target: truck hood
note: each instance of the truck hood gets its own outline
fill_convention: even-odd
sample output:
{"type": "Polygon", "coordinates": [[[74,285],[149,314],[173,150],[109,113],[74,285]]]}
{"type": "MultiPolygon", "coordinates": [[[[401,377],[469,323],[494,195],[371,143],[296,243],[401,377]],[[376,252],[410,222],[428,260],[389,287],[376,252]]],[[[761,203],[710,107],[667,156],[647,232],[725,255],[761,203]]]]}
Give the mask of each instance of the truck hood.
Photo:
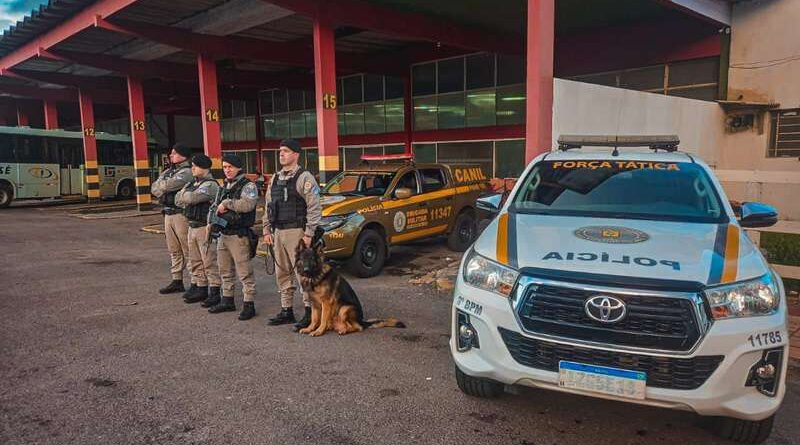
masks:
{"type": "Polygon", "coordinates": [[[356,212],[363,213],[382,208],[380,196],[355,196],[333,195],[323,195],[321,198],[322,212],[323,216],[331,216],[351,213],[356,212]]]}
{"type": "Polygon", "coordinates": [[[744,280],[761,276],[769,270],[765,260],[737,224],[713,224],[537,215],[504,212],[494,219],[475,243],[477,253],[517,269],[529,268],[653,279],[689,281],[706,285],[744,280]]]}

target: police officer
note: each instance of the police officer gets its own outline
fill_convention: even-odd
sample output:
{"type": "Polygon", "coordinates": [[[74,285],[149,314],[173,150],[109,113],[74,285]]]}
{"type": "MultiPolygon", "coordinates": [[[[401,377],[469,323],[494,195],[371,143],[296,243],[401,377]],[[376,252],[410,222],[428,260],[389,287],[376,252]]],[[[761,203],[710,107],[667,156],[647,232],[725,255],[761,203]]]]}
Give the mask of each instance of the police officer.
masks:
{"type": "MultiPolygon", "coordinates": [[[[176,194],[187,184],[192,181],[192,173],[188,159],[191,157],[191,149],[179,143],[175,143],[169,155],[170,165],[151,186],[151,193],[158,199],[158,203],[163,207],[165,233],[167,246],[171,257],[171,270],[172,280],[170,284],[158,291],[162,294],[184,292],[183,273],[188,255],[188,221],[181,209],[176,206],[175,199],[176,194]]],[[[191,287],[197,286],[193,282],[191,287]]]]}
{"type": "MultiPolygon", "coordinates": [[[[319,187],[312,173],[300,167],[298,163],[301,151],[300,143],[293,139],[287,139],[280,142],[279,158],[282,169],[272,178],[266,193],[266,209],[263,225],[264,243],[275,247],[276,277],[281,298],[281,311],[268,321],[268,325],[280,325],[296,322],[293,310],[293,299],[296,288],[294,278],[295,249],[301,239],[310,247],[315,230],[322,218],[319,194],[319,187]]],[[[302,320],[294,325],[296,331],[310,325],[311,311],[311,304],[308,294],[303,291],[303,302],[306,310],[302,320]]]]}
{"type": "Polygon", "coordinates": [[[184,214],[188,220],[188,252],[189,268],[192,278],[193,285],[184,295],[184,301],[189,304],[206,300],[219,302],[220,296],[220,278],[216,258],[216,249],[211,246],[209,236],[207,220],[210,207],[219,190],[219,186],[211,174],[210,170],[212,163],[211,159],[203,154],[193,156],[191,169],[194,180],[178,192],[175,199],[177,205],[182,208],[184,214]]]}
{"type": "Polygon", "coordinates": [[[215,200],[216,215],[228,222],[221,230],[217,242],[217,254],[220,274],[222,282],[222,298],[219,303],[209,308],[209,313],[218,313],[236,310],[234,299],[235,280],[237,275],[243,287],[244,305],[238,320],[248,320],[256,314],[254,306],[255,288],[254,270],[251,261],[251,228],[255,222],[258,191],[254,183],[247,179],[242,171],[243,161],[238,155],[227,154],[222,157],[223,171],[225,175],[225,183],[219,200],[215,200]]]}

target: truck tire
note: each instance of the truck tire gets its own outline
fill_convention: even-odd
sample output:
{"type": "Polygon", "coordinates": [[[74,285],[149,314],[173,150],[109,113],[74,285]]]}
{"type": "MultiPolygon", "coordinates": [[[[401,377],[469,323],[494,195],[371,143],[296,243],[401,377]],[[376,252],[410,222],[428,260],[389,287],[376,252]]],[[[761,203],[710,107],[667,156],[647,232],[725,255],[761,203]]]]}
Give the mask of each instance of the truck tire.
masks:
{"type": "Polygon", "coordinates": [[[0,208],[5,208],[9,206],[13,200],[14,197],[13,192],[13,188],[8,184],[4,183],[0,183],[0,208]]]}
{"type": "Polygon", "coordinates": [[[353,255],[348,261],[348,268],[352,273],[361,278],[368,278],[379,274],[383,267],[387,256],[387,248],[386,243],[382,236],[376,231],[371,229],[365,229],[359,236],[357,240],[353,255]]]}
{"type": "Polygon", "coordinates": [[[455,370],[457,385],[462,392],[472,397],[485,398],[493,398],[497,397],[503,393],[504,388],[503,384],[489,379],[479,378],[470,376],[464,373],[456,366],[455,370]]]}
{"type": "Polygon", "coordinates": [[[736,442],[746,444],[759,444],[766,440],[770,435],[773,427],[774,415],[759,421],[751,421],[727,417],[722,417],[717,419],[715,427],[717,435],[725,439],[736,442]]]}
{"type": "Polygon", "coordinates": [[[456,219],[452,231],[448,236],[447,244],[449,249],[458,252],[465,252],[477,237],[477,226],[473,212],[467,210],[461,212],[456,219]]]}
{"type": "Polygon", "coordinates": [[[121,182],[118,187],[117,192],[117,198],[123,200],[130,199],[134,198],[136,193],[135,190],[136,190],[134,182],[126,179],[121,182]]]}

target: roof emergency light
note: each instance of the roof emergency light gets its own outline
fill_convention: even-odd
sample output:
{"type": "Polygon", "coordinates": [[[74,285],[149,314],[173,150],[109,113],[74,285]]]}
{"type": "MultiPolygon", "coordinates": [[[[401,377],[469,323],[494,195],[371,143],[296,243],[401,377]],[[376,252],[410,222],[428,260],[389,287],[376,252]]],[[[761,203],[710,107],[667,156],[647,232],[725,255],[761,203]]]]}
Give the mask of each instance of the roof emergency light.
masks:
{"type": "Polygon", "coordinates": [[[404,161],[412,163],[414,159],[412,154],[407,154],[402,154],[376,155],[363,154],[360,159],[365,162],[370,162],[393,161],[404,161]]]}
{"type": "Polygon", "coordinates": [[[607,147],[614,147],[616,152],[618,147],[647,147],[655,151],[662,150],[669,152],[673,152],[677,150],[680,141],[677,135],[561,135],[558,140],[559,150],[564,151],[588,146],[607,147]]]}

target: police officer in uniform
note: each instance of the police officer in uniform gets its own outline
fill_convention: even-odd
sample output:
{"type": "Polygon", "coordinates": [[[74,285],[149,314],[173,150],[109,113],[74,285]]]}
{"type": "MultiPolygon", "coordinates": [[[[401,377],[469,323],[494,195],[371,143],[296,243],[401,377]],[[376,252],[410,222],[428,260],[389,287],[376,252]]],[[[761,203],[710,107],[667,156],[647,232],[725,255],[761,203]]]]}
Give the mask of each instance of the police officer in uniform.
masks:
{"type": "MultiPolygon", "coordinates": [[[[176,194],[187,184],[192,181],[192,174],[190,164],[188,160],[191,156],[191,149],[179,143],[175,143],[169,155],[170,165],[151,186],[151,192],[157,199],[162,208],[167,245],[171,259],[171,270],[172,280],[170,284],[158,291],[162,294],[184,292],[183,273],[188,255],[188,221],[181,209],[176,206],[175,199],[176,194]]],[[[196,286],[193,282],[192,287],[196,286]]]]}
{"type": "Polygon", "coordinates": [[[192,157],[192,172],[194,180],[178,192],[175,199],[177,205],[182,208],[189,224],[188,235],[188,252],[189,268],[192,278],[193,285],[184,295],[184,301],[189,304],[207,300],[211,301],[220,299],[220,278],[216,258],[216,249],[212,247],[209,237],[208,216],[210,207],[219,190],[219,186],[211,174],[210,170],[212,163],[211,159],[202,153],[192,157]]]}
{"type": "MultiPolygon", "coordinates": [[[[318,185],[312,173],[302,168],[298,163],[301,151],[300,143],[293,139],[287,139],[280,142],[279,158],[282,169],[272,177],[266,195],[266,210],[263,223],[264,244],[274,246],[276,269],[276,277],[281,298],[281,311],[268,321],[268,325],[280,325],[296,322],[293,310],[293,300],[296,287],[294,281],[296,276],[294,272],[295,250],[301,239],[305,242],[306,246],[310,246],[314,233],[322,218],[318,185]]],[[[294,325],[295,331],[304,328],[310,324],[311,312],[311,303],[307,293],[303,291],[303,300],[305,311],[303,318],[294,325]]]]}
{"type": "Polygon", "coordinates": [[[255,224],[258,192],[255,184],[244,176],[243,161],[238,155],[227,154],[222,157],[223,171],[225,175],[225,183],[219,200],[215,200],[212,209],[216,208],[216,214],[228,223],[221,229],[217,242],[217,254],[220,274],[222,282],[222,298],[219,303],[209,308],[209,313],[218,313],[236,310],[234,299],[235,280],[237,275],[243,287],[244,305],[238,320],[248,320],[256,314],[254,306],[255,288],[254,270],[251,261],[251,227],[255,224]]]}

